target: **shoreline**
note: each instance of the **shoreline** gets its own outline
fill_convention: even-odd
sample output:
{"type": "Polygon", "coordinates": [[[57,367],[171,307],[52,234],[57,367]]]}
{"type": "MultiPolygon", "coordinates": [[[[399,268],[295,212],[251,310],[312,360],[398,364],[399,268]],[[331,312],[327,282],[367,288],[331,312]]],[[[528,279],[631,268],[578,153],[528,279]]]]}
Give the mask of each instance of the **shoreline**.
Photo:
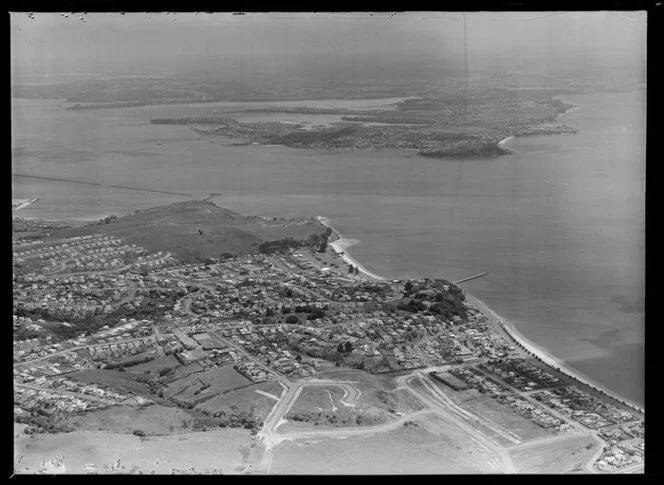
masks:
{"type": "MultiPolygon", "coordinates": [[[[618,394],[572,367],[562,360],[527,338],[518,330],[514,324],[503,318],[482,301],[464,289],[464,293],[471,304],[488,317],[493,317],[509,337],[519,346],[546,365],[556,370],[568,378],[606,395],[624,405],[640,413],[645,414],[645,410],[642,405],[636,403],[618,394]]],[[[349,264],[355,265],[365,275],[373,279],[383,280],[387,279],[367,270],[355,259],[347,253],[346,249],[352,245],[357,244],[357,240],[345,238],[329,223],[329,219],[318,215],[316,219],[323,225],[330,228],[338,238],[328,244],[349,264]]]]}
{"type": "MultiPolygon", "coordinates": [[[[32,199],[16,199],[16,201],[21,201],[16,203],[16,205],[12,207],[12,212],[18,211],[38,201],[40,199],[38,198],[34,198],[32,199]]],[[[14,203],[14,198],[13,200],[13,205],[14,203]]]]}
{"type": "Polygon", "coordinates": [[[562,360],[548,352],[534,342],[525,337],[516,327],[513,323],[504,319],[489,307],[482,301],[465,290],[463,291],[471,302],[476,304],[480,311],[492,317],[499,323],[501,327],[514,341],[518,345],[548,366],[558,370],[562,374],[569,378],[605,394],[630,408],[639,412],[645,415],[645,409],[640,405],[618,394],[572,367],[562,360]]]}
{"type": "Polygon", "coordinates": [[[498,142],[498,145],[502,145],[511,140],[515,138],[515,136],[510,136],[503,139],[498,142]]]}
{"type": "Polygon", "coordinates": [[[368,270],[358,261],[347,252],[347,248],[358,243],[359,241],[352,239],[344,238],[329,222],[328,218],[320,216],[316,216],[317,221],[324,226],[330,228],[332,232],[337,238],[328,244],[347,264],[356,266],[361,273],[365,276],[375,280],[385,280],[385,278],[374,273],[368,270]]]}

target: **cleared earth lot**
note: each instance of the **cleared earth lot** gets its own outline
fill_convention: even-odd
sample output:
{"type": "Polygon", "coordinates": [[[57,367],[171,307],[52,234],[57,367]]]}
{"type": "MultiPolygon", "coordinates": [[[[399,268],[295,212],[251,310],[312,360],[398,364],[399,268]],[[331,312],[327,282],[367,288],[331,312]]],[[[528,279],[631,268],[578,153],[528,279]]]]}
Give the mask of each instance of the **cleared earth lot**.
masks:
{"type": "Polygon", "coordinates": [[[493,456],[450,422],[444,422],[438,417],[422,416],[413,420],[413,424],[402,425],[396,430],[362,436],[354,436],[343,439],[333,438],[315,438],[286,443],[275,453],[270,472],[276,474],[338,473],[345,474],[382,474],[401,473],[418,474],[441,473],[489,473],[498,471],[497,464],[492,465],[493,456]]]}

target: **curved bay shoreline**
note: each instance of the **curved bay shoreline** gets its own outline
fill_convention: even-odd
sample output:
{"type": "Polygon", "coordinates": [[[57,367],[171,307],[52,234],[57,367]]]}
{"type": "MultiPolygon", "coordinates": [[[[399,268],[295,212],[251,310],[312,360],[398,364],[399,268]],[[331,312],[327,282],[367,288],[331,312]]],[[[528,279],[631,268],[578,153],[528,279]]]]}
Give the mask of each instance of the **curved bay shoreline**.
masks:
{"type": "MultiPolygon", "coordinates": [[[[645,415],[644,407],[616,393],[572,367],[564,361],[553,355],[523,335],[512,322],[503,318],[494,311],[485,303],[464,289],[464,293],[473,306],[486,316],[495,320],[516,345],[520,347],[534,358],[562,374],[569,379],[611,398],[645,415]]],[[[323,225],[330,228],[337,238],[328,244],[348,263],[356,266],[364,275],[377,280],[385,280],[386,278],[375,274],[368,270],[347,252],[347,248],[358,243],[358,240],[344,238],[339,231],[332,226],[329,219],[318,215],[317,220],[323,225]]]]}

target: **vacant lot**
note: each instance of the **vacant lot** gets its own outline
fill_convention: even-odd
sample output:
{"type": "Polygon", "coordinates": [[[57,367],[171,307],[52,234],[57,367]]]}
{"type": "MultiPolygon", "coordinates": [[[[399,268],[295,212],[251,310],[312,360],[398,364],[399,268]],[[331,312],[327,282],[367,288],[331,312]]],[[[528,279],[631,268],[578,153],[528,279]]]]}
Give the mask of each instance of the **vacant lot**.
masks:
{"type": "Polygon", "coordinates": [[[403,426],[393,431],[343,439],[333,439],[329,438],[302,440],[286,443],[275,454],[270,473],[279,474],[390,474],[489,473],[497,471],[489,463],[493,456],[470,440],[463,432],[450,423],[441,423],[433,432],[424,427],[429,421],[417,419],[418,426],[403,426]]]}
{"type": "Polygon", "coordinates": [[[517,414],[508,407],[485,395],[477,394],[462,401],[463,407],[484,418],[516,434],[522,442],[549,436],[553,436],[553,434],[529,420],[517,414]]]}
{"type": "Polygon", "coordinates": [[[174,369],[180,366],[179,362],[172,355],[159,357],[149,362],[126,368],[125,371],[135,373],[149,373],[155,375],[159,375],[160,372],[165,369],[174,369]]]}
{"type": "Polygon", "coordinates": [[[564,473],[574,471],[580,471],[597,450],[598,445],[590,436],[571,436],[561,438],[553,442],[546,443],[510,452],[517,472],[524,473],[564,473]]]}
{"type": "Polygon", "coordinates": [[[361,395],[357,401],[353,401],[353,397],[358,391],[333,385],[319,386],[308,386],[303,389],[293,406],[285,417],[289,421],[280,428],[282,432],[309,429],[313,426],[334,427],[370,426],[383,423],[388,419],[387,414],[384,410],[362,400],[361,395]]]}
{"type": "Polygon", "coordinates": [[[199,404],[195,409],[206,409],[211,411],[238,412],[246,412],[254,415],[264,420],[276,402],[275,400],[266,396],[256,392],[257,389],[276,396],[280,396],[283,389],[277,382],[269,381],[239,389],[219,394],[199,404]]]}
{"type": "Polygon", "coordinates": [[[336,386],[310,386],[303,389],[298,398],[292,407],[289,413],[295,413],[317,411],[336,411],[338,408],[345,407],[339,400],[344,396],[343,390],[336,386]]]}

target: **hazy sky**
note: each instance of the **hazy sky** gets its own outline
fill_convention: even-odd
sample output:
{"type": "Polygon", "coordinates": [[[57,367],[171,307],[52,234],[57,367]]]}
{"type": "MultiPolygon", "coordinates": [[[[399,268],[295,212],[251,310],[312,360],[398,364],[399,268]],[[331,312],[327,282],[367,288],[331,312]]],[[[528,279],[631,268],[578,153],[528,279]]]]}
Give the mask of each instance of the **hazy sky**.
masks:
{"type": "MultiPolygon", "coordinates": [[[[50,73],[118,71],[179,71],[193,67],[222,67],[239,58],[260,66],[299,65],[347,58],[357,62],[409,62],[435,63],[444,61],[463,62],[464,28],[462,13],[419,12],[394,14],[298,14],[292,13],[231,15],[227,14],[182,14],[96,13],[86,14],[12,13],[11,19],[12,66],[15,73],[50,73]]],[[[506,12],[466,13],[469,65],[478,67],[490,61],[518,64],[522,61],[605,64],[611,65],[627,62],[642,66],[645,58],[646,16],[645,12],[506,12]]]]}

